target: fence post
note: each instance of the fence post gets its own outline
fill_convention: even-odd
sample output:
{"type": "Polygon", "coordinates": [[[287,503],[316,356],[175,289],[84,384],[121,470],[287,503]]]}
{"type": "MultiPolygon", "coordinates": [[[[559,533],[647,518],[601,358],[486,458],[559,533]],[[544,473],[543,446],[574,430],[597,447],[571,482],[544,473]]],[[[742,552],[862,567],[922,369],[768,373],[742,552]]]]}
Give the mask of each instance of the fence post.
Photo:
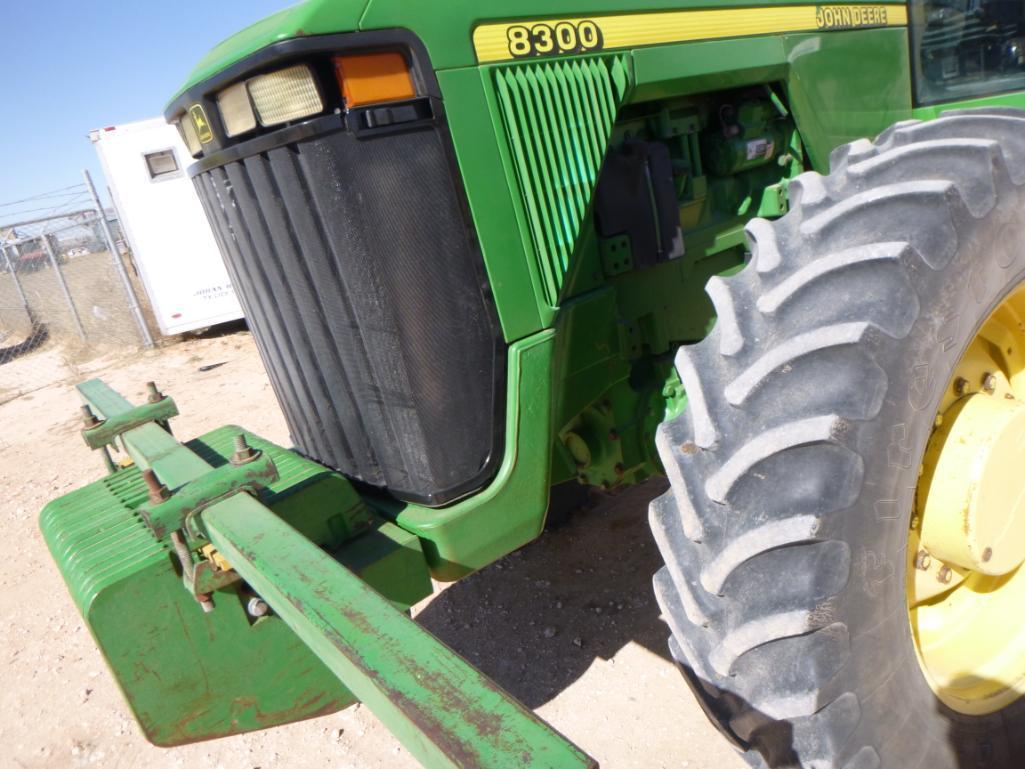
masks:
{"type": "Polygon", "coordinates": [[[56,255],[46,234],[45,233],[40,236],[44,249],[47,253],[50,263],[69,308],[79,336],[84,342],[86,339],[86,334],[80,317],[73,299],[58,262],[56,255]]]}
{"type": "Polygon", "coordinates": [[[130,310],[137,324],[139,332],[145,347],[150,348],[155,345],[143,315],[136,295],[124,266],[95,188],[90,174],[87,169],[83,169],[83,175],[89,191],[105,237],[116,270],[129,303],[130,310]]]}
{"type": "Polygon", "coordinates": [[[0,245],[0,252],[3,256],[7,269],[11,276],[16,290],[23,305],[24,310],[28,318],[30,326],[35,326],[35,318],[28,300],[9,255],[6,245],[0,245]]]}

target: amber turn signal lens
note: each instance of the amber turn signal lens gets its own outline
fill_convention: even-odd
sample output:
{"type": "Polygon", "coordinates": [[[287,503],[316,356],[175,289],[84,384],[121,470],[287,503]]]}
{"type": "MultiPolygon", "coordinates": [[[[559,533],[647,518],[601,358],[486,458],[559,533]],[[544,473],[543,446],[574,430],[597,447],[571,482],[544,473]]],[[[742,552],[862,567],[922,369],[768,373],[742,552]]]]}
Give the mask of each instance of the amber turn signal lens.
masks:
{"type": "Polygon", "coordinates": [[[403,55],[396,52],[339,56],[334,58],[335,71],[347,108],[413,98],[416,94],[409,68],[403,55]]]}

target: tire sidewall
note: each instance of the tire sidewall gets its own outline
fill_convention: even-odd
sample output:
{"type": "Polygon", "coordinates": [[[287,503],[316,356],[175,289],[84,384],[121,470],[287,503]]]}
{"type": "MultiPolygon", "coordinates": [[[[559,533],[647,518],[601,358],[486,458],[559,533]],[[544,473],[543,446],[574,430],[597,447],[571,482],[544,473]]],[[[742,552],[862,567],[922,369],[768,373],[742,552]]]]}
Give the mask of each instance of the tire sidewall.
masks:
{"type": "Polygon", "coordinates": [[[886,345],[879,364],[889,373],[887,392],[879,415],[857,438],[864,465],[864,483],[856,506],[843,517],[841,538],[851,547],[851,579],[841,604],[842,619],[850,628],[869,629],[851,637],[851,659],[843,677],[860,696],[863,728],[876,734],[866,736],[871,744],[888,745],[883,766],[914,766],[921,757],[922,741],[946,736],[947,750],[954,744],[988,768],[1012,767],[1011,751],[1005,744],[1006,718],[1013,713],[1025,715],[1025,703],[1021,700],[990,716],[970,717],[952,711],[935,696],[920,667],[908,617],[905,579],[910,519],[921,462],[937,412],[956,365],[988,316],[1025,278],[1025,199],[1013,188],[1004,192],[1013,198],[978,220],[962,212],[956,226],[959,241],[956,256],[942,269],[932,270],[918,263],[912,280],[922,309],[907,337],[886,345]],[[900,723],[903,736],[894,737],[894,725],[900,723]]]}

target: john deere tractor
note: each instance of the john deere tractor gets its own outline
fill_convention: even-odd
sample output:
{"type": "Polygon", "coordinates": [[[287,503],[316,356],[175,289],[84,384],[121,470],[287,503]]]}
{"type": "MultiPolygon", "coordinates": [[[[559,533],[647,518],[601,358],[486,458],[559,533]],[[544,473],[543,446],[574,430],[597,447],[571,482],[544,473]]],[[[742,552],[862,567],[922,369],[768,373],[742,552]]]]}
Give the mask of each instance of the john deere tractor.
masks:
{"type": "Polygon", "coordinates": [[[920,0],[831,4],[598,0],[414,3],[391,0],[309,0],[220,43],[198,66],[165,111],[195,158],[190,169],[295,444],[285,449],[233,426],[179,444],[168,428],[177,406],[156,387],[136,406],[97,380],[81,384],[85,441],[107,461],[107,477],[48,504],[41,525],[58,566],[148,739],[169,746],[290,722],[365,701],[427,767],[591,767],[595,762],[407,617],[435,580],[456,581],[538,537],[549,512],[589,487],[613,491],[664,473],[672,488],[650,504],[650,524],[666,565],[653,577],[673,656],[706,714],[754,767],[836,769],[1007,769],[1025,765],[1025,110],[1025,1],[920,0]]]}

